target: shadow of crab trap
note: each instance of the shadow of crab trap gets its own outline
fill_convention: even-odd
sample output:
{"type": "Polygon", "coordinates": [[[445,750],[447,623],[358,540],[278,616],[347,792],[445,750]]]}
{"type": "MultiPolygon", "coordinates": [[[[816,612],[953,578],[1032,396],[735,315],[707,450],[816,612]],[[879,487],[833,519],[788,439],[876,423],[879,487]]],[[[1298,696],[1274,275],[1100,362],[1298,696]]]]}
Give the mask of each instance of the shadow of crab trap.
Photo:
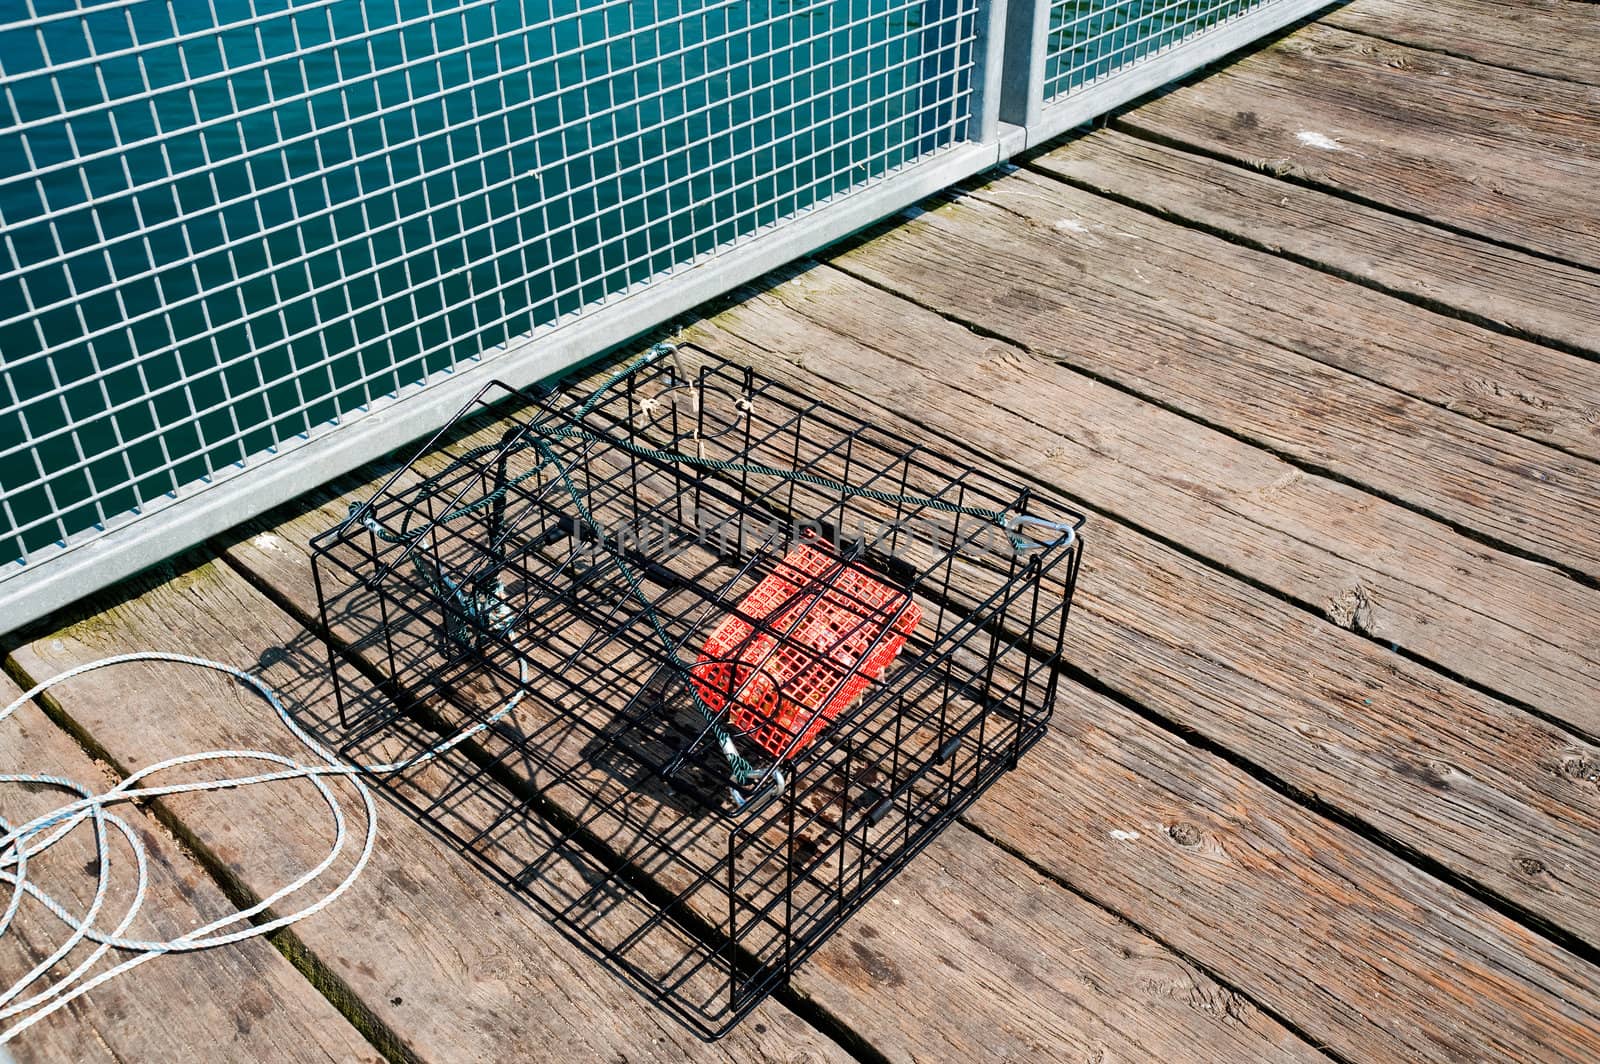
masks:
{"type": "Polygon", "coordinates": [[[332,658],[346,754],[361,759],[406,733],[419,748],[474,725],[481,729],[445,755],[384,781],[398,800],[706,1038],[726,1033],[1044,733],[1056,694],[1063,635],[1080,554],[1080,516],[1051,500],[700,351],[692,374],[670,348],[656,347],[591,392],[572,386],[537,396],[492,384],[364,504],[312,543],[323,622],[351,652],[332,658]]]}

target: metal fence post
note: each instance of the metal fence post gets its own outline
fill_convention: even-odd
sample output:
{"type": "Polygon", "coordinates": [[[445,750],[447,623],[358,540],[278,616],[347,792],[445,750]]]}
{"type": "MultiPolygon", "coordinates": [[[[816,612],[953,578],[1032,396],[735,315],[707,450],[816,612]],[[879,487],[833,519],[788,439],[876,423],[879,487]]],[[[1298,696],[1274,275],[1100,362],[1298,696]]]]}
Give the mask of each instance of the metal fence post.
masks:
{"type": "Polygon", "coordinates": [[[1024,128],[1034,127],[1039,121],[1043,105],[1043,85],[1051,0],[1016,0],[1011,4],[1006,24],[1005,58],[999,116],[1002,121],[1024,128]]]}
{"type": "MultiPolygon", "coordinates": [[[[987,143],[996,140],[1001,118],[1003,80],[1006,68],[1008,11],[1013,5],[1010,0],[986,0],[978,17],[977,34],[973,47],[976,66],[973,78],[972,113],[968,139],[980,143],[987,143]]],[[[1016,0],[1015,6],[1028,6],[1033,0],[1016,0]]]]}
{"type": "Polygon", "coordinates": [[[1137,5],[1120,0],[1013,0],[1007,24],[1007,44],[1000,121],[1025,128],[1025,133],[1001,137],[1012,150],[1052,138],[1107,113],[1289,25],[1330,4],[1333,0],[1186,0],[1163,5],[1137,5]]]}

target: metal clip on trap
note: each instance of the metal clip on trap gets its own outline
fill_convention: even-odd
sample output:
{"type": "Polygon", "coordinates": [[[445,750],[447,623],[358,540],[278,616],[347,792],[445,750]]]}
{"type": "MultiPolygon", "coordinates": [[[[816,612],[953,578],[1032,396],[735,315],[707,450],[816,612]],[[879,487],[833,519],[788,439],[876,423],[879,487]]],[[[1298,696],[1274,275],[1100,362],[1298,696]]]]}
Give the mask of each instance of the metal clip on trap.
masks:
{"type": "MultiPolygon", "coordinates": [[[[709,355],[691,377],[670,345],[657,345],[592,390],[568,389],[538,398],[494,383],[342,523],[312,542],[320,606],[329,631],[362,651],[400,704],[382,714],[343,718],[354,747],[418,719],[453,729],[522,692],[516,711],[460,769],[476,789],[499,788],[478,822],[447,795],[413,806],[704,1035],[724,1033],[1044,733],[1056,693],[1056,670],[1080,554],[1079,517],[1061,505],[709,355]],[[498,842],[510,811],[584,845],[595,861],[585,899],[606,909],[603,921],[530,870],[545,867],[498,842]],[[664,969],[655,962],[666,949],[683,955],[664,969]]],[[[361,675],[331,659],[342,715],[360,696],[361,675]]]]}

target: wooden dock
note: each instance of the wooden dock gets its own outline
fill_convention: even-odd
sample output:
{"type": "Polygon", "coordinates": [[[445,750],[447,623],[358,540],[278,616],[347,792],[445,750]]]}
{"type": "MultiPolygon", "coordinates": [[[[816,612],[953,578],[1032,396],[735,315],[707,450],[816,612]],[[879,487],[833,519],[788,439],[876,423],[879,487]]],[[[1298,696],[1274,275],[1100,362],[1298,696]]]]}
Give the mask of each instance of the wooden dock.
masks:
{"type": "MultiPolygon", "coordinates": [[[[737,360],[937,448],[975,449],[986,463],[1066,496],[1091,514],[1053,733],[724,1041],[702,1044],[398,806],[383,807],[375,862],[337,904],[267,941],[154,961],[39,1024],[9,1047],[19,1061],[414,1060],[1244,1061],[1600,1060],[1600,7],[1572,0],[1355,0],[1214,72],[947,195],[682,324],[678,342],[737,360]]],[[[10,677],[26,684],[103,655],[156,647],[253,666],[309,721],[334,715],[305,542],[369,490],[374,469],[103,595],[7,648],[10,677]]],[[[266,705],[223,677],[142,664],[76,679],[0,733],[6,762],[84,780],[122,775],[176,753],[238,746],[301,753],[266,705]]],[[[326,811],[307,788],[172,797],[135,816],[155,860],[150,934],[172,934],[274,891],[326,852],[326,811]]],[[[0,974],[37,964],[49,926],[26,909],[0,946],[0,974]]]]}

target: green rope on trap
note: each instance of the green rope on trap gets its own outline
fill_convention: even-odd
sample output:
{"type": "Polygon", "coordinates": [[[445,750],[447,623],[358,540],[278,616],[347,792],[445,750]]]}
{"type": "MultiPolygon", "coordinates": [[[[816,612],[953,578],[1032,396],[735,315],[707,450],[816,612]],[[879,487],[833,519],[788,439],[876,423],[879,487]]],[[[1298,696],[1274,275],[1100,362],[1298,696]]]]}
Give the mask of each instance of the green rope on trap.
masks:
{"type": "MultiPolygon", "coordinates": [[[[705,703],[692,679],[685,686],[695,709],[704,720],[729,764],[730,774],[736,786],[744,786],[755,773],[754,765],[737,753],[730,733],[722,723],[721,716],[705,703]]],[[[687,675],[688,667],[678,658],[674,641],[666,629],[637,576],[627,564],[619,550],[611,549],[609,553],[664,647],[671,662],[679,671],[687,675]]],[[[593,528],[598,528],[583,501],[581,492],[558,461],[547,443],[541,441],[537,444],[542,456],[542,462],[550,462],[557,471],[584,523],[593,528]]]]}
{"type": "MultiPolygon", "coordinates": [[[[498,633],[507,630],[514,618],[502,586],[498,581],[492,591],[470,591],[429,561],[423,551],[415,550],[411,555],[412,564],[419,576],[438,599],[456,604],[456,611],[445,610],[444,620],[446,637],[463,649],[476,649],[483,631],[498,633]]],[[[409,546],[417,542],[419,534],[393,534],[383,528],[372,515],[366,514],[363,523],[375,536],[387,543],[409,546]]],[[[350,518],[360,516],[364,504],[355,501],[349,508],[350,518]]],[[[453,513],[451,517],[460,517],[462,513],[453,513]]]]}
{"type": "MultiPolygon", "coordinates": [[[[482,497],[445,513],[435,523],[446,523],[468,516],[503,500],[515,487],[537,475],[547,464],[555,468],[584,523],[604,541],[578,490],[550,446],[551,440],[572,440],[609,445],[646,460],[723,472],[766,476],[891,505],[906,505],[993,522],[1005,531],[1019,551],[1045,545],[1020,536],[1020,523],[1027,522],[1056,529],[1066,543],[1074,533],[1071,527],[1013,514],[1009,511],[962,505],[944,499],[858,487],[815,473],[670,451],[594,432],[580,425],[553,425],[554,412],[531,424],[529,436],[511,445],[488,444],[473,448],[455,460],[456,466],[494,452],[509,454],[535,448],[541,456],[533,468],[514,477],[482,497]]],[[[447,636],[467,650],[475,647],[481,631],[501,632],[513,621],[513,614],[498,583],[494,592],[468,591],[428,562],[418,549],[411,556],[422,577],[439,596],[455,604],[460,617],[447,616],[447,636]]],[[[692,681],[686,685],[690,698],[726,757],[734,783],[742,787],[755,773],[754,767],[737,752],[720,716],[703,701],[692,681]]],[[[590,413],[613,387],[662,357],[676,354],[676,347],[661,342],[611,374],[568,419],[577,422],[590,413]]],[[[675,666],[687,675],[689,669],[677,656],[674,643],[639,580],[615,547],[608,550],[675,666]]],[[[363,522],[380,540],[412,547],[420,537],[420,533],[389,533],[366,511],[363,522]]],[[[448,469],[423,480],[417,498],[426,499],[437,493],[448,469]]],[[[366,504],[357,502],[350,505],[350,518],[362,517],[366,504]]],[[[491,543],[499,542],[499,531],[491,528],[491,543]]]]}

